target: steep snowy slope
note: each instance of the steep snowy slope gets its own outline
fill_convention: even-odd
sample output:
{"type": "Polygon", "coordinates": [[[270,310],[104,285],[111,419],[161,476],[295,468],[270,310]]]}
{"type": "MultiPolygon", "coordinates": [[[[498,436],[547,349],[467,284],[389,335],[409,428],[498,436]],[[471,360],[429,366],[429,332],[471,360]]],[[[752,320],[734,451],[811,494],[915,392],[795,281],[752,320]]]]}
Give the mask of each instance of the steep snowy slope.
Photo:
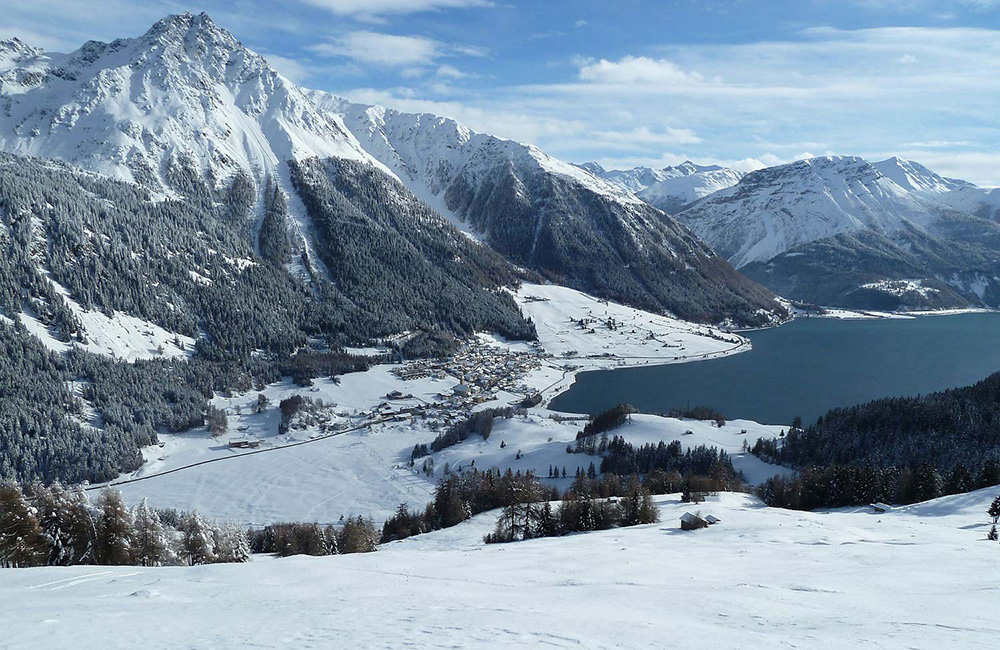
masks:
{"type": "Polygon", "coordinates": [[[973,184],[963,180],[943,177],[917,162],[893,157],[886,160],[872,163],[874,168],[901,187],[916,194],[928,197],[940,197],[954,191],[977,187],[973,184]]]}
{"type": "Polygon", "coordinates": [[[970,213],[983,219],[1000,220],[1000,189],[988,190],[963,180],[943,177],[922,165],[916,162],[893,157],[873,164],[875,168],[902,187],[917,195],[934,200],[955,209],[970,213]]]}
{"type": "Polygon", "coordinates": [[[688,320],[713,321],[729,318],[735,322],[764,323],[780,312],[767,292],[757,285],[749,283],[679,223],[625,191],[576,166],[552,158],[535,147],[475,132],[452,120],[431,115],[402,113],[382,107],[357,104],[325,93],[311,93],[317,104],[339,115],[367,152],[393,171],[408,189],[519,265],[530,268],[558,283],[644,308],[671,312],[688,320]]]}
{"type": "Polygon", "coordinates": [[[72,54],[49,54],[16,40],[0,43],[0,148],[17,153],[61,159],[81,167],[166,190],[179,182],[175,176],[189,166],[222,182],[240,168],[260,179],[279,170],[282,161],[312,157],[338,157],[375,162],[362,151],[337,116],[317,109],[301,90],[273,70],[262,57],[243,47],[230,33],[216,26],[208,16],[187,13],[163,18],[141,37],[106,43],[91,41],[72,54]]]}

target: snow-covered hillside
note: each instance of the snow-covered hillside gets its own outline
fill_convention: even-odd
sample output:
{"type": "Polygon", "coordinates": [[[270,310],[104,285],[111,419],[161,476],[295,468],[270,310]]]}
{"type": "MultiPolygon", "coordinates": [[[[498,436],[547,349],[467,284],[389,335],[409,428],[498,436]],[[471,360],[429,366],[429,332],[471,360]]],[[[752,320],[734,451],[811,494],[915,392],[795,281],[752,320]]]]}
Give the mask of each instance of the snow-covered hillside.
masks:
{"type": "Polygon", "coordinates": [[[4,647],[10,650],[73,647],[81,650],[142,647],[150,650],[186,647],[237,648],[334,647],[395,648],[411,643],[424,647],[499,648],[550,647],[625,648],[675,647],[679,649],[793,647],[836,650],[873,644],[892,649],[988,648],[1000,634],[996,577],[997,544],[985,542],[986,509],[996,489],[948,497],[876,515],[863,509],[812,513],[767,508],[747,495],[722,494],[696,506],[679,502],[678,494],[656,497],[662,523],[502,545],[483,545],[482,535],[494,527],[496,512],[484,513],[456,527],[385,545],[377,553],[322,557],[256,558],[251,564],[189,567],[57,567],[0,571],[4,647]],[[677,519],[689,509],[717,516],[722,522],[701,531],[680,532],[677,519]]]}
{"type": "Polygon", "coordinates": [[[455,120],[430,114],[405,113],[381,106],[355,103],[347,99],[319,91],[307,91],[310,98],[322,109],[340,117],[365,150],[392,170],[412,192],[443,214],[451,217],[458,224],[469,227],[467,215],[455,215],[448,205],[447,192],[460,175],[466,183],[477,186],[493,173],[497,164],[508,164],[528,175],[543,173],[556,175],[596,193],[623,203],[639,203],[633,195],[575,166],[549,156],[534,146],[473,131],[455,120]]]}
{"type": "Polygon", "coordinates": [[[141,37],[106,43],[91,41],[72,54],[45,53],[16,40],[0,43],[0,148],[16,153],[61,159],[86,169],[164,189],[174,186],[174,177],[190,167],[221,182],[240,168],[259,179],[268,174],[276,175],[285,160],[314,156],[350,158],[378,164],[361,149],[336,115],[318,109],[299,88],[277,73],[262,57],[243,47],[230,33],[216,26],[207,15],[182,14],[163,18],[141,37]]]}

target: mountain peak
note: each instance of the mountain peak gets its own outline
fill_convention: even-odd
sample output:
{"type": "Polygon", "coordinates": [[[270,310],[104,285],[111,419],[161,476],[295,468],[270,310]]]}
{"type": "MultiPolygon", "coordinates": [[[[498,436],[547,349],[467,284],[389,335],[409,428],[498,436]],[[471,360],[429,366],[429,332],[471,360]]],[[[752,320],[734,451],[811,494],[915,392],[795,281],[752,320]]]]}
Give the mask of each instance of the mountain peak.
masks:
{"type": "MultiPolygon", "coordinates": [[[[213,182],[221,182],[240,169],[258,178],[281,171],[284,160],[333,156],[371,161],[344,127],[340,119],[317,108],[298,87],[282,77],[262,57],[241,44],[229,31],[217,26],[207,13],[187,13],[170,15],[158,21],[142,36],[105,43],[91,40],[71,54],[42,57],[0,52],[0,94],[8,100],[0,119],[0,147],[14,152],[58,158],[114,176],[143,183],[156,190],[171,188],[171,170],[180,165],[208,174],[213,182]]],[[[6,47],[24,49],[13,41],[6,47]]]]}

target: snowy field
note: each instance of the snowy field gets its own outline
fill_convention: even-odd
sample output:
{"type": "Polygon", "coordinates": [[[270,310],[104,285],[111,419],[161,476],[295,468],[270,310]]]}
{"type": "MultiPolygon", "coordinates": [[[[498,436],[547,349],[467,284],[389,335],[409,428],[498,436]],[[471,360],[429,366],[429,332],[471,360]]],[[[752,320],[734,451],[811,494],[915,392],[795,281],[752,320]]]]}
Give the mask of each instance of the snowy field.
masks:
{"type": "Polygon", "coordinates": [[[0,570],[0,646],[5,650],[235,648],[660,648],[734,650],[777,647],[840,650],[850,648],[925,649],[994,647],[1000,635],[999,545],[985,541],[985,511],[997,489],[950,497],[877,515],[859,509],[814,514],[767,508],[743,494],[722,494],[696,507],[723,520],[708,529],[683,533],[677,528],[680,514],[695,507],[680,503],[676,495],[659,497],[661,524],[493,546],[481,542],[497,516],[487,512],[457,527],[386,545],[378,553],[329,557],[257,558],[251,564],[161,568],[89,567],[0,570]]]}
{"type": "MultiPolygon", "coordinates": [[[[437,471],[430,477],[419,471],[422,458],[414,469],[408,467],[411,450],[416,443],[430,443],[438,433],[407,422],[385,424],[304,444],[255,454],[227,448],[225,442],[213,441],[206,433],[165,436],[165,461],[152,461],[135,474],[138,478],[210,458],[227,459],[117,486],[131,504],[147,498],[152,506],[197,510],[212,518],[257,525],[282,521],[338,522],[340,516],[363,515],[380,522],[388,518],[402,501],[419,508],[431,500],[433,491],[446,463],[453,468],[468,467],[474,461],[477,469],[532,470],[545,481],[566,489],[573,479],[547,480],[549,466],[565,467],[570,478],[578,467],[586,470],[591,462],[600,464],[599,457],[565,451],[586,420],[557,423],[546,410],[533,410],[527,418],[498,419],[489,440],[484,441],[476,434],[460,444],[430,455],[437,471]]],[[[765,463],[741,450],[744,439],[751,445],[758,437],[775,437],[781,427],[759,425],[749,421],[732,421],[720,430],[711,423],[640,415],[614,433],[638,445],[679,439],[685,448],[704,444],[726,450],[733,456],[734,467],[755,484],[788,470],[765,463]]],[[[308,431],[285,435],[282,444],[310,439],[308,431]]],[[[273,417],[277,414],[244,418],[273,417]]]]}
{"type": "Polygon", "coordinates": [[[644,311],[604,300],[562,286],[523,284],[515,297],[523,312],[535,322],[540,345],[563,366],[585,370],[708,359],[748,350],[750,346],[748,339],[718,329],[644,311]],[[609,319],[614,321],[614,329],[608,327],[609,319]]]}

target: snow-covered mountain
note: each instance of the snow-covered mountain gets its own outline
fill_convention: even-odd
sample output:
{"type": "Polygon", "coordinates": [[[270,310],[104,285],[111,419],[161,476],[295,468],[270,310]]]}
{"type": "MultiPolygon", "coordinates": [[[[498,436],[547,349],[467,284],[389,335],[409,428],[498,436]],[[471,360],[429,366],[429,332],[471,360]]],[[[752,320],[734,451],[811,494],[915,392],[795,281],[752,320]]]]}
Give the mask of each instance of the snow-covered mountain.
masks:
{"type": "Polygon", "coordinates": [[[943,177],[917,162],[895,158],[873,163],[873,166],[900,186],[917,195],[937,201],[955,209],[970,213],[981,218],[1000,221],[1000,189],[987,190],[964,180],[943,177]]]}
{"type": "Polygon", "coordinates": [[[358,161],[380,172],[370,178],[386,196],[396,194],[396,180],[446,218],[496,249],[516,264],[538,271],[553,281],[639,306],[694,319],[759,324],[781,309],[765,289],[745,279],[682,226],[624,190],[577,167],[548,156],[535,147],[474,132],[454,121],[429,115],[408,115],[376,106],[365,106],[295,86],[203,13],[165,17],[141,37],[105,43],[89,42],[71,55],[49,54],[13,40],[0,45],[0,148],[19,154],[57,158],[84,168],[136,182],[163,194],[185,194],[200,181],[221,188],[243,169],[261,194],[266,178],[274,178],[290,196],[289,214],[310,261],[322,260],[315,215],[307,211],[292,180],[288,163],[316,158],[358,161]]]}
{"type": "Polygon", "coordinates": [[[596,162],[582,163],[580,167],[609,182],[633,193],[646,202],[670,214],[678,212],[691,203],[708,195],[736,184],[744,176],[743,172],[715,165],[698,165],[688,160],[678,165],[666,167],[658,170],[646,167],[638,167],[628,170],[606,170],[596,162]]]}
{"type": "Polygon", "coordinates": [[[639,198],[660,209],[672,214],[679,212],[692,203],[713,193],[735,185],[744,176],[743,172],[719,166],[700,166],[688,161],[677,166],[664,168],[661,173],[667,176],[637,193],[639,198]]]}
{"type": "Polygon", "coordinates": [[[836,305],[873,308],[871,292],[890,301],[875,300],[882,307],[941,307],[970,303],[997,305],[995,256],[1000,235],[997,224],[951,206],[957,193],[986,193],[967,182],[943,178],[917,163],[892,159],[873,165],[858,157],[832,156],[801,161],[748,173],[738,184],[700,200],[678,216],[722,255],[749,275],[790,297],[836,305]]]}
{"type": "Polygon", "coordinates": [[[90,41],[71,54],[47,53],[16,40],[0,43],[0,148],[14,153],[62,159],[77,166],[164,190],[177,184],[171,176],[188,165],[220,182],[241,169],[259,179],[279,171],[285,160],[313,157],[339,157],[375,163],[358,145],[335,114],[319,110],[304,92],[270,67],[264,58],[242,46],[233,35],[215,25],[207,14],[182,14],[163,18],[141,37],[105,43],[90,41]]]}
{"type": "Polygon", "coordinates": [[[943,177],[918,162],[892,157],[885,160],[873,163],[873,167],[901,187],[916,194],[930,198],[944,196],[952,191],[977,187],[973,184],[963,180],[943,177]]]}
{"type": "Polygon", "coordinates": [[[735,314],[737,320],[757,320],[774,309],[771,299],[756,286],[749,284],[679,223],[620,188],[576,166],[555,159],[534,146],[475,132],[451,119],[425,114],[409,114],[378,106],[360,104],[316,90],[310,94],[318,106],[338,114],[366,152],[391,170],[409,190],[461,227],[481,238],[516,263],[537,271],[556,282],[649,309],[666,310],[685,318],[704,320],[723,312],[735,314]]]}
{"type": "Polygon", "coordinates": [[[736,186],[712,194],[678,216],[738,268],[755,261],[765,261],[795,246],[846,232],[869,229],[885,233],[896,232],[909,222],[930,228],[939,218],[942,206],[923,200],[899,186],[863,159],[851,156],[835,156],[809,159],[748,173],[736,186]]]}

